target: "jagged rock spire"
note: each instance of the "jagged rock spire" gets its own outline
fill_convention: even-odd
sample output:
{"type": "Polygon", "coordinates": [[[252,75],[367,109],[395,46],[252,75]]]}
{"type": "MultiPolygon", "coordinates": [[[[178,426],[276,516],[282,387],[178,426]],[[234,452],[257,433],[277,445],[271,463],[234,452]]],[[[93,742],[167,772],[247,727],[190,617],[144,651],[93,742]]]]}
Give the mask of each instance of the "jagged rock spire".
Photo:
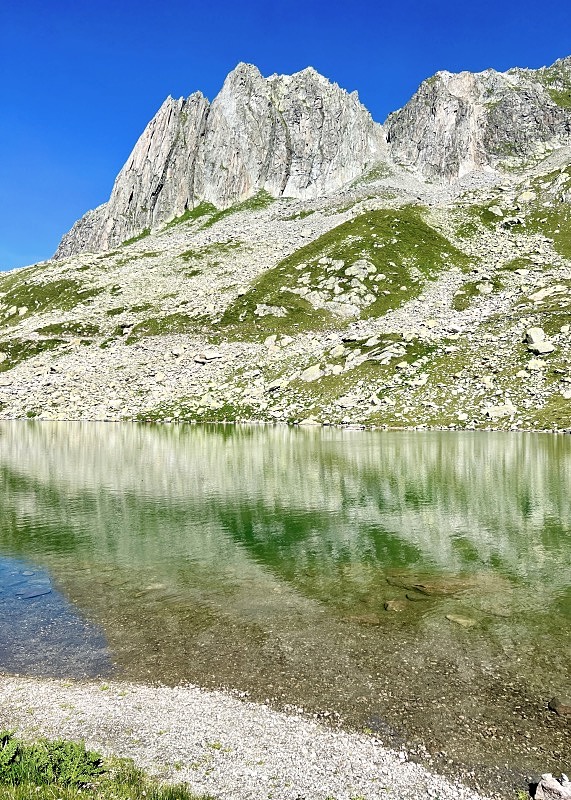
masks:
{"type": "Polygon", "coordinates": [[[240,63],[227,77],[219,94],[211,104],[198,92],[185,99],[167,98],[140,138],[116,180],[109,202],[86,214],[62,240],[55,257],[62,257],[81,251],[107,249],[148,228],[156,228],[203,200],[223,209],[264,189],[274,196],[313,198],[337,189],[386,156],[386,144],[382,127],[373,121],[355,93],[349,94],[310,68],[290,76],[273,75],[266,80],[255,66],[240,63]]]}

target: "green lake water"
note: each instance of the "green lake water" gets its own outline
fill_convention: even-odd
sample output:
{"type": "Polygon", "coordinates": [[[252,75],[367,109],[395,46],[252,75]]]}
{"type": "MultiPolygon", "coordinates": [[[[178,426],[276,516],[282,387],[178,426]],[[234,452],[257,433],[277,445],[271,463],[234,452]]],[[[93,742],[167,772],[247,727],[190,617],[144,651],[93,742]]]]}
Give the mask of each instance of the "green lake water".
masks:
{"type": "Polygon", "coordinates": [[[571,437],[538,434],[356,431],[270,427],[210,427],[0,422],[0,671],[223,686],[282,708],[297,707],[330,721],[372,732],[388,744],[405,746],[438,766],[508,784],[535,770],[571,769],[571,722],[546,710],[551,696],[571,697],[571,437]]]}

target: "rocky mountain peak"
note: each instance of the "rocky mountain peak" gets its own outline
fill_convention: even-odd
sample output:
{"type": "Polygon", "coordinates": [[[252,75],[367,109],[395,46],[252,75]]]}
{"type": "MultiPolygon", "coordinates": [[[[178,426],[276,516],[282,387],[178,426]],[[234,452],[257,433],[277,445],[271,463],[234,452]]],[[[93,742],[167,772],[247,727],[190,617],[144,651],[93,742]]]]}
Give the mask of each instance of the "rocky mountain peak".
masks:
{"type": "Polygon", "coordinates": [[[546,147],[558,147],[571,142],[571,73],[568,69],[571,58],[559,60],[550,67],[537,70],[513,69],[503,74],[491,68],[479,73],[442,71],[422,83],[417,92],[403,108],[391,114],[385,123],[391,154],[398,163],[416,170],[425,177],[452,179],[477,170],[499,168],[511,158],[528,159],[546,147]]]}
{"type": "Polygon", "coordinates": [[[142,134],[116,180],[109,202],[85,215],[61,241],[56,258],[79,252],[105,250],[147,230],[155,230],[205,201],[222,210],[263,191],[273,196],[309,200],[337,191],[382,161],[416,174],[416,178],[450,182],[474,172],[492,172],[532,162],[543,153],[571,143],[571,56],[536,70],[515,68],[503,73],[490,68],[478,73],[441,71],[422,83],[407,105],[389,116],[384,127],[374,122],[355,91],[350,94],[310,67],[291,75],[272,75],[265,79],[255,65],[240,63],[229,74],[212,104],[199,92],[182,99],[167,98],[142,134]]]}
{"type": "Polygon", "coordinates": [[[199,91],[184,99],[167,98],[144,131],[116,180],[108,203],[85,215],[62,240],[55,257],[62,257],[85,250],[92,251],[107,249],[147,229],[155,229],[202,202],[224,208],[264,191],[274,196],[310,199],[335,190],[354,179],[379,160],[386,159],[386,144],[382,127],[374,122],[355,94],[349,94],[310,68],[289,76],[274,75],[266,79],[254,65],[240,63],[227,77],[219,94],[211,104],[199,91]]]}

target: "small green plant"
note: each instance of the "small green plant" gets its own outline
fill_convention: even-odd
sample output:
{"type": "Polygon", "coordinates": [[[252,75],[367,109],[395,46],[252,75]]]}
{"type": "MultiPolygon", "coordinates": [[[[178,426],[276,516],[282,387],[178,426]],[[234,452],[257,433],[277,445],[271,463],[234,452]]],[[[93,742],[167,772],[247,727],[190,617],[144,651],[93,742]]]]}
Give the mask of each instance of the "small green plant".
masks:
{"type": "Polygon", "coordinates": [[[5,731],[0,734],[0,784],[16,784],[28,783],[37,785],[55,783],[61,786],[78,786],[89,782],[102,773],[101,758],[99,754],[87,751],[83,743],[41,740],[36,743],[28,745],[15,738],[12,732],[5,731]]]}

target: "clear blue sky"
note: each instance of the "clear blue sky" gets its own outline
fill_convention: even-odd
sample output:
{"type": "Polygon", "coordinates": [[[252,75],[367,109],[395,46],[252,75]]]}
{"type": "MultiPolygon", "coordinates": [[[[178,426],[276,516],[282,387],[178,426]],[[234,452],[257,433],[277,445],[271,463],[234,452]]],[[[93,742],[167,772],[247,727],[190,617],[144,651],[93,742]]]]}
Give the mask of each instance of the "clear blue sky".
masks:
{"type": "Polygon", "coordinates": [[[0,270],[31,263],[51,256],[62,234],[86,211],[107,200],[115,177],[143,128],[168,94],[178,97],[200,89],[212,100],[227,74],[240,60],[256,64],[264,74],[293,72],[310,65],[348,90],[355,89],[378,122],[407,101],[421,81],[439,69],[479,71],[491,66],[502,71],[512,66],[539,67],[571,53],[571,0],[440,0],[314,0],[200,0],[0,0],[0,270]]]}

